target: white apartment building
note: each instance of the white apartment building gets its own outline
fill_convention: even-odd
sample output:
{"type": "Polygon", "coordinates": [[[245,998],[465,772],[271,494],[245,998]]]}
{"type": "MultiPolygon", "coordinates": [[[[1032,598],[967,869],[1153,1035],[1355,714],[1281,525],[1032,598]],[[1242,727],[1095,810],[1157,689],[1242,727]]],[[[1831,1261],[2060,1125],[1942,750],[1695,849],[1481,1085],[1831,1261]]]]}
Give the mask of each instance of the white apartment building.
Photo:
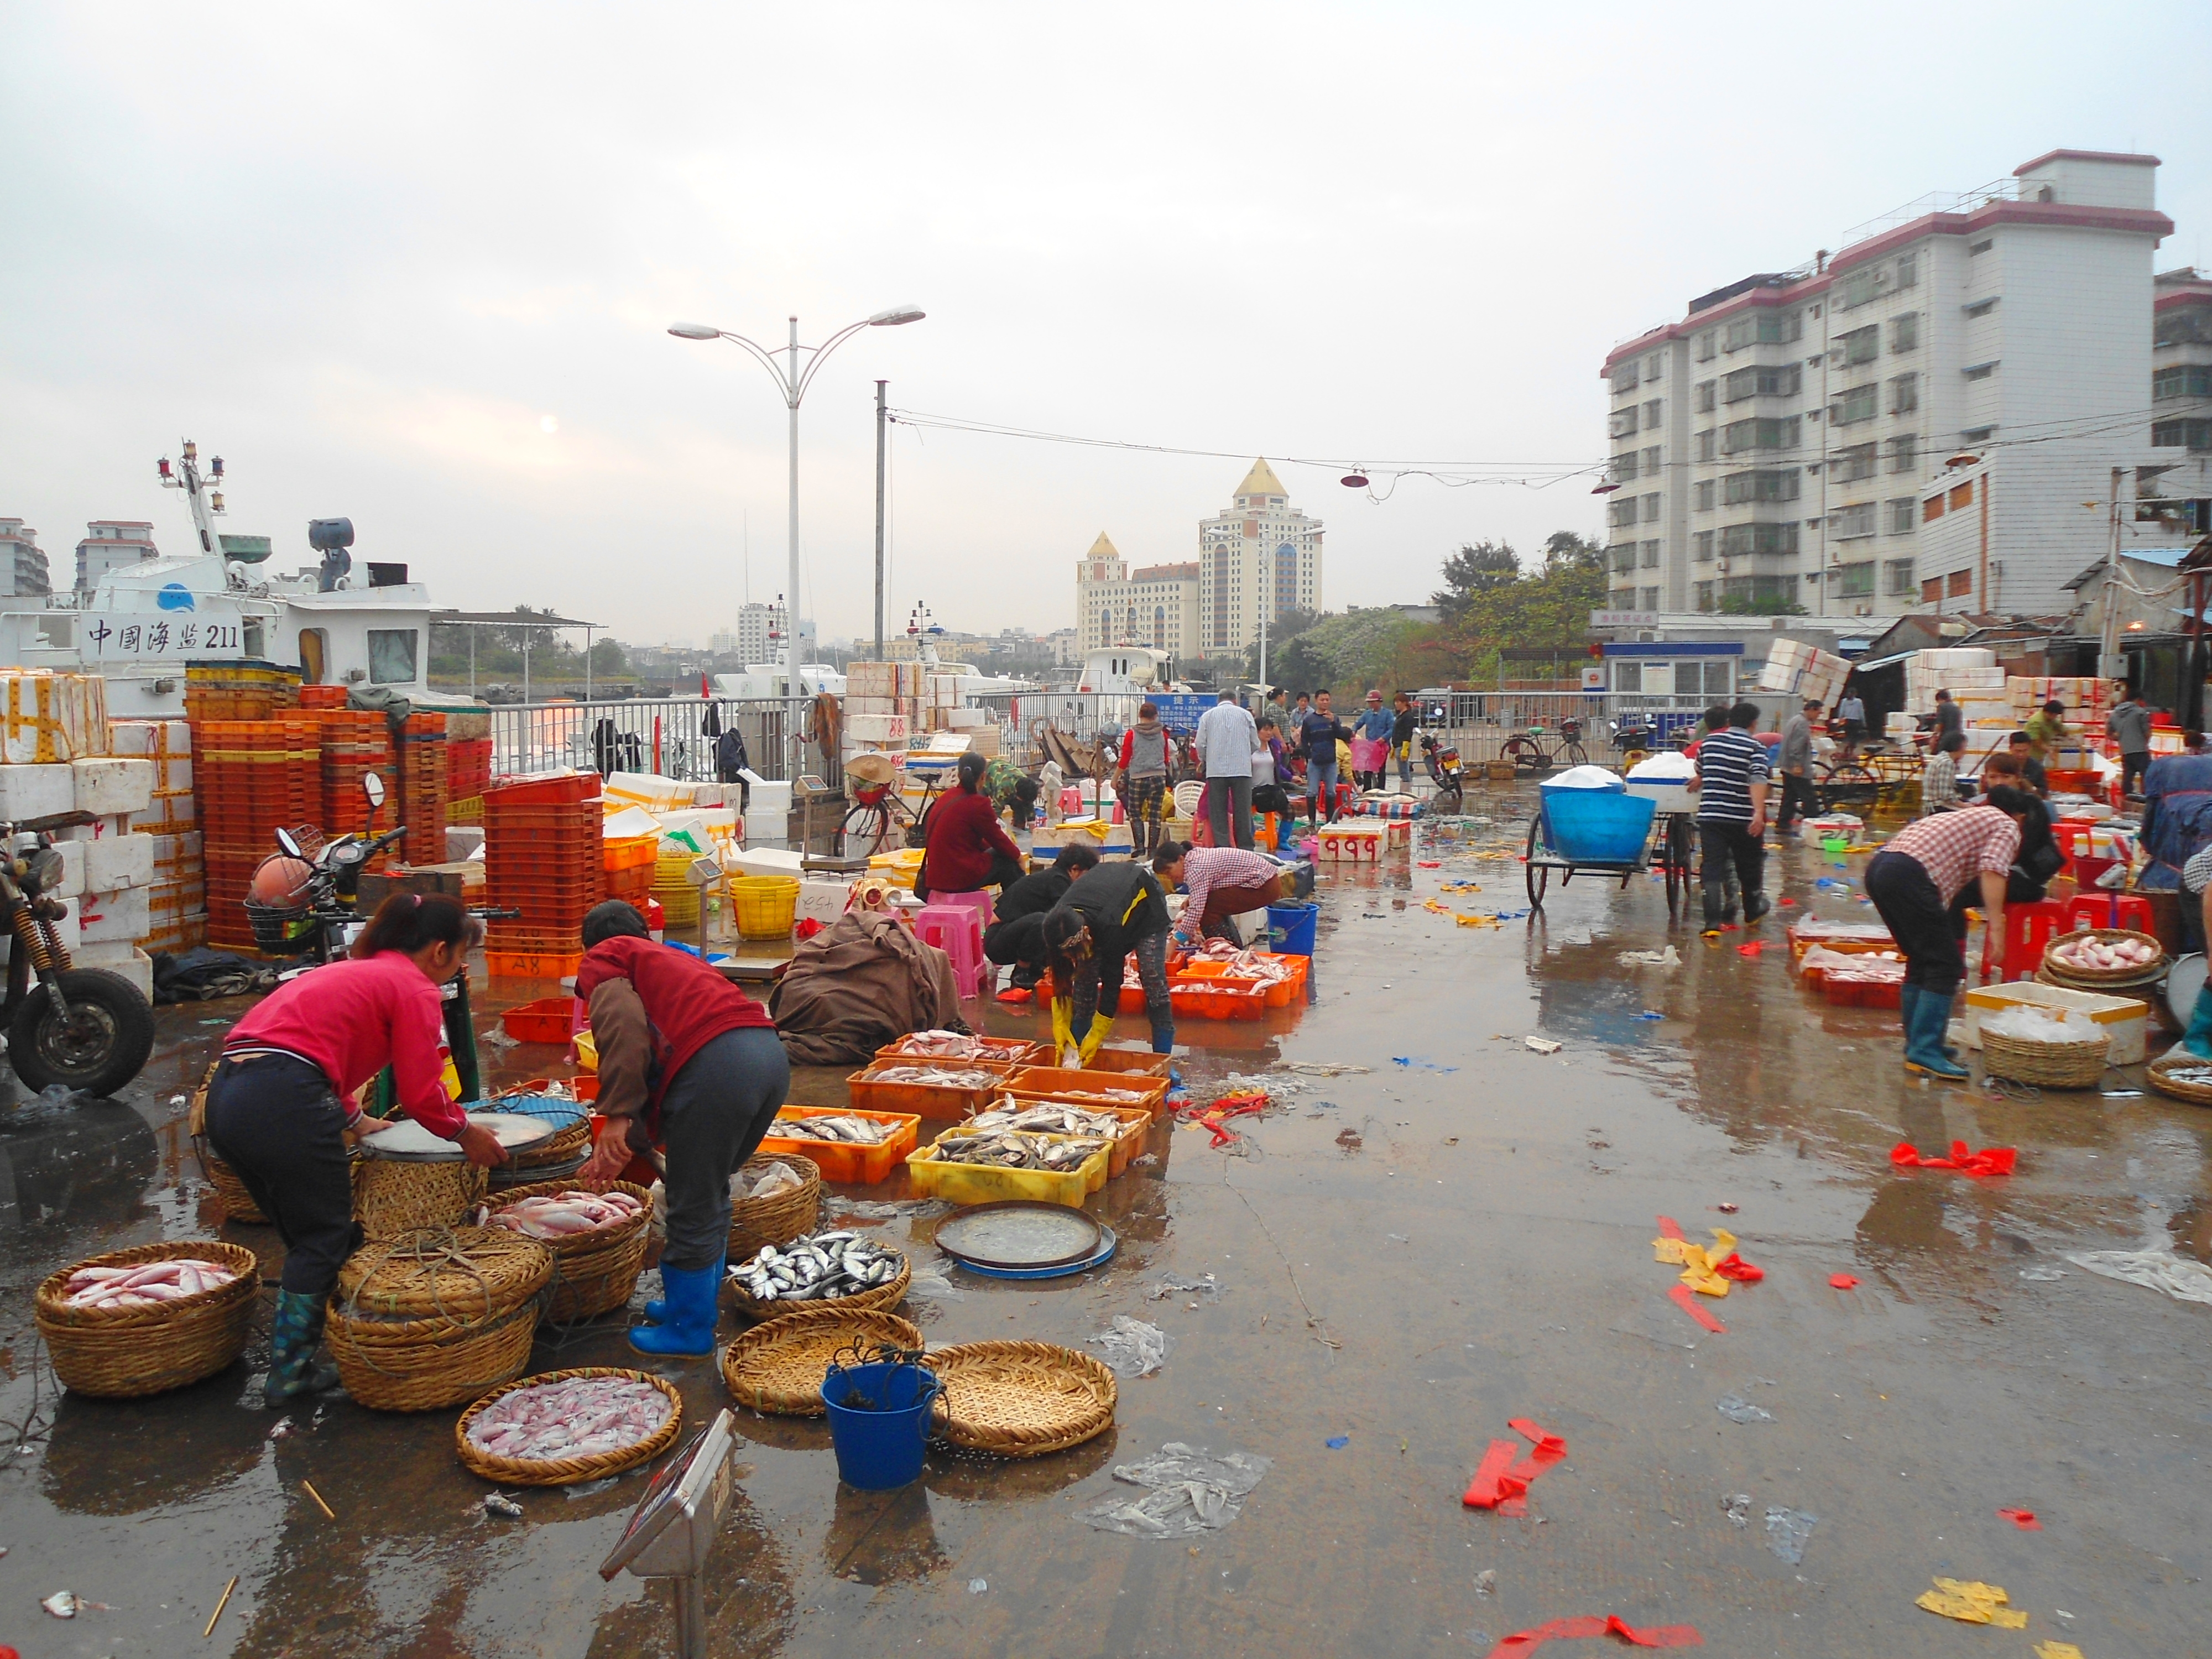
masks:
{"type": "Polygon", "coordinates": [[[750,602],[741,605],[733,635],[732,649],[747,664],[763,664],[783,661],[787,649],[785,640],[786,612],[783,605],[750,602]]]}
{"type": "Polygon", "coordinates": [[[101,576],[111,570],[159,556],[153,538],[153,524],[148,521],[99,520],[88,522],[87,537],[77,544],[75,592],[88,594],[95,590],[101,576]]]}
{"type": "Polygon", "coordinates": [[[2184,530],[2201,535],[2212,529],[2212,278],[2186,266],[2155,277],[2154,307],[2151,460],[2160,473],[2147,490],[2180,507],[2178,516],[2184,530]]]}
{"type": "Polygon", "coordinates": [[[51,590],[47,555],[37,546],[37,530],[28,527],[20,518],[0,518],[0,597],[26,597],[47,594],[51,590]]]}
{"type": "Polygon", "coordinates": [[[1320,611],[1322,593],[1322,525],[1289,506],[1285,489],[1264,459],[1259,459],[1237,489],[1231,507],[1200,522],[1199,631],[1205,652],[1241,652],[1258,640],[1263,613],[1269,623],[1293,610],[1320,611]]]}
{"type": "Polygon", "coordinates": [[[1847,234],[1843,252],[1789,272],[1753,276],[1692,301],[1684,319],[1620,344],[1604,362],[1610,385],[1609,605],[1622,611],[1711,612],[1730,599],[1838,617],[1893,615],[1925,603],[2025,612],[2065,611],[2064,585],[2106,545],[2109,516],[2079,505],[2107,496],[2110,470],[2150,460],[2143,392],[2152,371],[2152,255],[2173,224],[2154,208],[2155,157],[2058,149],[2019,167],[2012,179],[1957,197],[1926,198],[1847,234]],[[1940,550],[1923,546],[1923,487],[1962,452],[1987,469],[1996,542],[1965,570],[1948,534],[1940,550]]]}
{"type": "Polygon", "coordinates": [[[1079,564],[1077,580],[1079,649],[1084,652],[1115,644],[1145,645],[1179,657],[1198,653],[1200,635],[1200,564],[1185,562],[1131,568],[1103,531],[1079,564]]]}

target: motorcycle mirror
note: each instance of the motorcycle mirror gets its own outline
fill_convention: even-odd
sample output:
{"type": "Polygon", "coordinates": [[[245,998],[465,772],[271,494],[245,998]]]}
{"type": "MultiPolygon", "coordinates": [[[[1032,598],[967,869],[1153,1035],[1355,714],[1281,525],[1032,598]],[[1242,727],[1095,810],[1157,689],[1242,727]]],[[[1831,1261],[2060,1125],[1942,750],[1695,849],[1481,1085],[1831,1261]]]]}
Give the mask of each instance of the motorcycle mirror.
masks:
{"type": "Polygon", "coordinates": [[[289,857],[295,859],[304,859],[305,855],[294,835],[288,830],[279,827],[274,832],[275,838],[283,852],[289,857]]]}
{"type": "Polygon", "coordinates": [[[386,787],[380,774],[372,771],[364,775],[362,786],[364,795],[372,809],[380,809],[386,799],[386,787]]]}

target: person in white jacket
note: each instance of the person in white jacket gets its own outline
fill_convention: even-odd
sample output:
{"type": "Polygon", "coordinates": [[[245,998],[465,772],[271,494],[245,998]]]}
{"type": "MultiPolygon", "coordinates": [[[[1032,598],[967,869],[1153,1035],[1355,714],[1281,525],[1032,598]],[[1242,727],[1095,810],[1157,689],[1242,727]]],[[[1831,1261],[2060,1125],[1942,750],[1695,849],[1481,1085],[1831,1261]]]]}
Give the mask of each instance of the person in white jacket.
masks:
{"type": "Polygon", "coordinates": [[[1253,848],[1255,843],[1250,810],[1253,778],[1252,757],[1260,743],[1251,714],[1237,702],[1234,691],[1224,690],[1216,706],[1200,719],[1194,738],[1206,785],[1206,812],[1215,845],[1253,848]]]}

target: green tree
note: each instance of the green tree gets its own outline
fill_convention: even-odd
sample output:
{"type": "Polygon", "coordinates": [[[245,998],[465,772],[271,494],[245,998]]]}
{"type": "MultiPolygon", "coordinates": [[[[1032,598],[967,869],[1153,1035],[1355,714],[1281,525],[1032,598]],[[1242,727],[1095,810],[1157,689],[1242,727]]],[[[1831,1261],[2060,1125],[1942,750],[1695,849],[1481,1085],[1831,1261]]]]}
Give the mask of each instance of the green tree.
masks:
{"type": "Polygon", "coordinates": [[[593,673],[604,676],[618,676],[628,672],[629,665],[625,648],[614,638],[610,637],[599,641],[592,647],[590,656],[593,673]]]}
{"type": "MultiPolygon", "coordinates": [[[[1319,612],[1294,608],[1273,619],[1267,629],[1269,656],[1267,676],[1271,684],[1288,684],[1282,666],[1282,653],[1287,643],[1322,620],[1319,612]]],[[[1259,644],[1256,636],[1245,653],[1242,674],[1255,683],[1260,679],[1259,644]]]]}
{"type": "Polygon", "coordinates": [[[1718,600],[1717,608],[1719,614],[1741,616],[1793,616],[1808,614],[1803,605],[1786,598],[1776,595],[1726,595],[1718,600]]]}
{"type": "Polygon", "coordinates": [[[1581,650],[1589,635],[1589,612],[1605,607],[1606,583],[1603,548],[1576,532],[1563,530],[1546,538],[1541,569],[1472,596],[1454,631],[1465,656],[1470,676],[1480,681],[1494,678],[1501,648],[1551,647],[1570,651],[1581,650]]]}
{"type": "Polygon", "coordinates": [[[1443,587],[1432,594],[1430,602],[1438,607],[1446,625],[1456,624],[1476,598],[1518,580],[1522,573],[1518,555],[1509,543],[1486,540],[1464,544],[1447,558],[1443,568],[1443,587]]]}

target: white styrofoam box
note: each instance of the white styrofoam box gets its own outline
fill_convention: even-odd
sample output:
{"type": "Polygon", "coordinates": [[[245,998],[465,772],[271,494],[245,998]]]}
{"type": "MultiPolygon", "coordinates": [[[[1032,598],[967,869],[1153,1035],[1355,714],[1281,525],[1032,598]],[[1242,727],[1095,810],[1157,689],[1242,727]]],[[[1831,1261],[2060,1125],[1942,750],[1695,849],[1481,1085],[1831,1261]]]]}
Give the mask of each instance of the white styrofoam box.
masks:
{"type": "Polygon", "coordinates": [[[155,837],[147,835],[125,834],[81,844],[84,849],[86,889],[96,893],[149,885],[154,878],[155,837]]]}
{"type": "Polygon", "coordinates": [[[482,825],[449,825],[446,830],[446,858],[447,861],[457,861],[472,857],[484,844],[485,832],[482,825]]]}
{"type": "Polygon", "coordinates": [[[728,859],[728,866],[733,872],[757,876],[783,876],[801,877],[804,853],[780,848],[748,846],[728,859]]]}
{"type": "MultiPolygon", "coordinates": [[[[89,823],[61,826],[52,832],[57,841],[66,840],[90,842],[129,833],[129,820],[126,815],[106,815],[95,817],[89,823]]],[[[4,777],[5,772],[0,772],[0,777],[4,777]]]]}
{"type": "Polygon", "coordinates": [[[854,699],[890,699],[896,696],[895,675],[890,664],[881,662],[855,662],[848,665],[846,674],[848,688],[846,704],[847,712],[856,712],[852,706],[854,699]]]}
{"type": "Polygon", "coordinates": [[[74,897],[86,891],[86,853],[91,843],[68,840],[56,840],[55,849],[62,854],[64,874],[60,884],[51,891],[56,896],[74,897]]]}
{"type": "Polygon", "coordinates": [[[153,763],[156,769],[155,789],[165,792],[190,791],[195,787],[191,757],[188,755],[161,757],[153,763]]]}
{"type": "Polygon", "coordinates": [[[130,980],[150,1005],[153,1000],[153,965],[151,958],[146,952],[133,948],[131,962],[116,970],[130,980]]]}
{"type": "Polygon", "coordinates": [[[2138,999],[2097,994],[2027,981],[1968,988],[1963,1019],[1966,1047],[1981,1048],[1980,1021],[2009,1006],[2022,1004],[2068,1010],[2085,1015],[2112,1037],[2107,1063],[2118,1066],[2141,1064],[2145,1057],[2148,1006],[2138,999]]]}
{"type": "Polygon", "coordinates": [[[67,763],[20,764],[0,767],[0,818],[18,821],[64,814],[76,810],[76,781],[72,766],[67,763]]]}
{"type": "Polygon", "coordinates": [[[859,743],[902,743],[908,735],[908,720],[904,715],[856,715],[847,718],[846,727],[847,734],[859,743]]]}
{"type": "Polygon", "coordinates": [[[82,941],[79,911],[86,901],[81,895],[66,899],[64,916],[52,923],[57,938],[63,947],[73,954],[82,941]]]}
{"type": "Polygon", "coordinates": [[[81,944],[71,952],[73,966],[117,969],[128,963],[137,949],[130,940],[104,940],[81,944]]]}
{"type": "Polygon", "coordinates": [[[149,757],[159,756],[189,757],[191,747],[191,726],[185,720],[132,717],[111,720],[109,752],[119,756],[149,757]]]}
{"type": "Polygon", "coordinates": [[[957,707],[945,710],[949,728],[955,730],[972,730],[980,728],[988,723],[990,718],[988,711],[980,708],[957,707]]]}
{"type": "Polygon", "coordinates": [[[135,757],[100,757],[72,762],[76,810],[85,812],[125,815],[143,810],[149,805],[155,783],[155,768],[153,761],[135,757]]]}
{"type": "Polygon", "coordinates": [[[118,939],[134,942],[145,937],[150,930],[149,890],[143,886],[109,892],[91,891],[76,902],[81,939],[88,943],[118,939]]]}
{"type": "Polygon", "coordinates": [[[749,820],[756,812],[772,812],[788,813],[793,805],[793,782],[787,780],[774,781],[763,779],[751,785],[746,815],[749,820]]]}
{"type": "Polygon", "coordinates": [[[848,881],[811,877],[802,878],[794,916],[795,921],[811,919],[830,925],[843,914],[849,901],[854,883],[848,881]]]}
{"type": "Polygon", "coordinates": [[[848,718],[855,715],[888,715],[898,713],[897,700],[890,696],[860,696],[848,694],[843,701],[843,711],[848,718]]]}

